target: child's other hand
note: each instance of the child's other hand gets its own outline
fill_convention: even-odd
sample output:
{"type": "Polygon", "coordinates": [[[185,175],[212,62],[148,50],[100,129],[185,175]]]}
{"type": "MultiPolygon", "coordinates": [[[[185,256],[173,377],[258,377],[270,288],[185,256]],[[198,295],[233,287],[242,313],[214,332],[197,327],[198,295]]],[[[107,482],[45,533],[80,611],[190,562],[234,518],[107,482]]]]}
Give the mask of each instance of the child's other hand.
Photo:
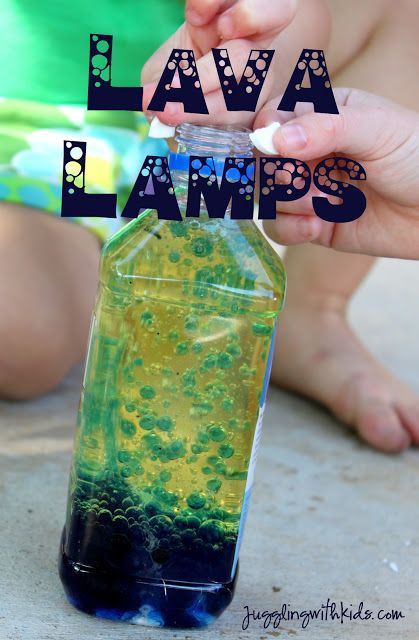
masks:
{"type": "MultiPolygon", "coordinates": [[[[254,118],[254,114],[250,112],[227,112],[212,53],[210,48],[227,47],[234,71],[241,76],[251,48],[262,49],[276,48],[272,44],[276,36],[292,22],[297,12],[298,0],[218,0],[187,0],[185,10],[185,22],[156,52],[143,67],[141,80],[144,87],[144,107],[149,104],[169,55],[174,48],[193,49],[197,60],[197,67],[208,109],[210,115],[187,114],[187,121],[198,124],[227,124],[232,123],[250,126],[254,118]]],[[[164,124],[177,125],[186,119],[181,103],[168,103],[164,112],[156,114],[164,124]]],[[[273,82],[273,69],[267,75],[258,103],[263,104],[269,97],[273,82]]]]}
{"type": "MultiPolygon", "coordinates": [[[[359,219],[353,222],[336,224],[324,221],[314,214],[312,203],[313,189],[302,199],[277,205],[278,218],[273,221],[265,221],[264,228],[270,237],[281,244],[290,245],[310,242],[342,251],[419,260],[419,114],[380,97],[359,90],[339,89],[334,92],[341,115],[321,114],[307,111],[313,108],[300,103],[292,116],[276,111],[279,98],[272,101],[257,115],[254,128],[262,128],[276,120],[283,124],[273,135],[272,142],[278,156],[295,158],[308,162],[312,168],[323,158],[337,154],[358,161],[366,169],[367,182],[357,182],[353,185],[364,190],[367,201],[367,209],[359,219]]],[[[341,179],[347,182],[349,177],[344,173],[341,179]]],[[[325,197],[321,192],[313,194],[325,197]]]]}

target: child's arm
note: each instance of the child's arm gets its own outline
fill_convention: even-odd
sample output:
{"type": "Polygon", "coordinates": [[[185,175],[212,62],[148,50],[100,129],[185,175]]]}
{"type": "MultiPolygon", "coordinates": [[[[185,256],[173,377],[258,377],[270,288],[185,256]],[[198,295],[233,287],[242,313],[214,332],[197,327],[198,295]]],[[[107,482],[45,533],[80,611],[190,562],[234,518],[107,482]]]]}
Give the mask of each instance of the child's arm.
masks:
{"type": "Polygon", "coordinates": [[[344,0],[327,0],[328,7],[333,27],[327,52],[327,58],[329,71],[333,76],[342,71],[352,60],[358,56],[367,45],[387,12],[392,0],[352,0],[348,2],[344,0]]]}

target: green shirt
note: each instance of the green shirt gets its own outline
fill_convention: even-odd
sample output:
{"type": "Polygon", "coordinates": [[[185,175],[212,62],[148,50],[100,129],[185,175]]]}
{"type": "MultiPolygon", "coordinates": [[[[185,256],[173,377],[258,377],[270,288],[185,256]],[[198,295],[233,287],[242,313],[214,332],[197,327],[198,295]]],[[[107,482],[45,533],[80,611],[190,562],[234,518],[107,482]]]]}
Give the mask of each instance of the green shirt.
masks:
{"type": "Polygon", "coordinates": [[[183,20],[184,4],[181,0],[0,0],[0,97],[39,101],[51,104],[85,104],[87,100],[89,45],[89,33],[99,33],[113,35],[112,84],[122,86],[139,86],[142,66],[161,44],[179,27],[183,20]]]}

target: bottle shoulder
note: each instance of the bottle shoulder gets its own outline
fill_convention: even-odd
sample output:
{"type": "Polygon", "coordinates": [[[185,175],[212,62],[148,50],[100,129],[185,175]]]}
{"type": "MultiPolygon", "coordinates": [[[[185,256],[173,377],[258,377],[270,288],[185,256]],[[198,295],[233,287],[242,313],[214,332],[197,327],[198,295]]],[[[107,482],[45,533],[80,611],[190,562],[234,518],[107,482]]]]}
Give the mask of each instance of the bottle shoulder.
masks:
{"type": "Polygon", "coordinates": [[[159,220],[155,211],[147,211],[124,227],[107,242],[102,251],[102,277],[105,271],[121,279],[148,278],[168,281],[199,282],[262,297],[279,299],[282,305],[285,289],[285,272],[281,259],[253,220],[187,219],[177,222],[159,220]]]}

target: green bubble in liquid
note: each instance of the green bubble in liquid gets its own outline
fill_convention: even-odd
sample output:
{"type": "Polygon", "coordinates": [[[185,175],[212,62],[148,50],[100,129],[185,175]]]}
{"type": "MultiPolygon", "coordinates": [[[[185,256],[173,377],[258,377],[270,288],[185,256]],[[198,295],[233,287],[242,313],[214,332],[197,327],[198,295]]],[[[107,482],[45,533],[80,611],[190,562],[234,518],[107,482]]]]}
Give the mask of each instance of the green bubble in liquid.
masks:
{"type": "Polygon", "coordinates": [[[186,369],[181,378],[182,378],[182,382],[185,386],[192,387],[196,386],[197,381],[196,380],[196,372],[194,368],[190,368],[192,369],[186,369]]]}
{"type": "Polygon", "coordinates": [[[190,315],[185,318],[184,326],[186,331],[192,332],[197,330],[198,328],[198,319],[196,316],[190,315]]]}
{"type": "Polygon", "coordinates": [[[213,406],[211,403],[203,401],[203,402],[194,402],[189,412],[192,418],[193,417],[202,417],[208,415],[213,410],[213,406]]]}
{"type": "Polygon", "coordinates": [[[154,428],[155,423],[155,419],[154,418],[151,414],[147,414],[141,418],[139,423],[142,428],[146,430],[150,430],[154,428]]]}
{"type": "Polygon", "coordinates": [[[271,335],[273,328],[272,326],[261,323],[253,323],[252,328],[253,333],[258,336],[267,336],[271,335]]]}
{"type": "Polygon", "coordinates": [[[191,515],[192,516],[187,516],[186,519],[187,527],[193,529],[198,529],[201,523],[200,519],[198,517],[191,515]]]}
{"type": "Polygon", "coordinates": [[[214,425],[210,427],[209,432],[210,438],[214,441],[219,442],[224,440],[226,436],[226,434],[223,428],[217,425],[214,425]]]}
{"type": "Polygon", "coordinates": [[[175,263],[179,262],[180,258],[181,257],[179,253],[175,251],[171,251],[169,254],[169,261],[173,263],[175,263]]]}
{"type": "Polygon", "coordinates": [[[222,444],[218,449],[218,451],[219,455],[223,458],[227,458],[231,457],[234,453],[234,449],[232,445],[230,444],[222,444]]]}
{"type": "Polygon", "coordinates": [[[175,350],[177,354],[181,355],[185,355],[188,351],[188,343],[186,342],[181,342],[177,344],[175,350]]]}
{"type": "Polygon", "coordinates": [[[224,539],[224,530],[222,526],[216,519],[211,519],[203,522],[199,529],[199,534],[202,539],[211,543],[215,543],[220,542],[224,539]]]}
{"type": "Polygon", "coordinates": [[[173,421],[171,417],[169,416],[161,416],[156,420],[156,424],[159,429],[163,431],[170,431],[173,426],[173,421]]]}
{"type": "Polygon", "coordinates": [[[192,352],[195,353],[201,353],[203,349],[203,346],[201,342],[195,342],[192,346],[192,352]]]}
{"type": "Polygon", "coordinates": [[[130,507],[134,506],[134,503],[132,499],[133,498],[127,497],[122,501],[122,506],[124,510],[126,510],[130,507]]]}
{"type": "Polygon", "coordinates": [[[152,433],[148,433],[142,437],[142,442],[143,446],[149,449],[157,448],[161,446],[161,440],[159,436],[155,433],[154,432],[152,433]]]}
{"type": "Polygon", "coordinates": [[[213,244],[209,238],[202,237],[198,237],[192,241],[191,246],[193,253],[198,257],[207,257],[212,253],[213,249],[213,244]]]}
{"type": "Polygon", "coordinates": [[[230,411],[233,407],[234,402],[233,401],[231,398],[227,397],[222,400],[221,405],[222,409],[226,411],[230,411]]]}
{"type": "Polygon", "coordinates": [[[207,483],[207,488],[212,491],[217,492],[220,488],[222,484],[221,480],[220,480],[217,478],[211,478],[207,483]]]}
{"type": "Polygon", "coordinates": [[[217,358],[214,354],[210,354],[204,358],[202,365],[200,369],[201,372],[205,372],[207,369],[215,367],[217,363],[217,358]]]}
{"type": "Polygon", "coordinates": [[[219,462],[215,464],[215,469],[218,474],[222,475],[226,475],[227,471],[227,468],[224,462],[219,462]]]}
{"type": "Polygon", "coordinates": [[[172,222],[169,227],[171,232],[174,237],[184,237],[186,236],[188,231],[186,225],[182,222],[172,222]]]}
{"type": "Polygon", "coordinates": [[[203,452],[204,451],[204,447],[200,446],[202,445],[192,444],[191,449],[192,453],[194,454],[198,454],[203,452]]]}
{"type": "Polygon", "coordinates": [[[121,423],[121,429],[125,436],[132,437],[136,432],[136,426],[131,422],[127,420],[122,420],[121,423]]]}
{"type": "Polygon", "coordinates": [[[165,451],[169,459],[171,460],[180,458],[184,456],[186,452],[184,444],[182,440],[179,439],[172,441],[165,451]]]}
{"type": "Polygon", "coordinates": [[[187,501],[188,506],[193,509],[199,509],[205,506],[206,500],[205,496],[197,492],[193,492],[188,496],[187,501]]]}
{"type": "Polygon", "coordinates": [[[140,394],[143,399],[152,399],[154,398],[156,394],[155,390],[152,386],[148,385],[143,385],[140,389],[140,394]]]}
{"type": "Polygon", "coordinates": [[[233,356],[226,352],[222,352],[218,354],[217,362],[217,366],[222,369],[228,369],[232,367],[233,361],[233,356]]]}
{"type": "Polygon", "coordinates": [[[153,314],[149,311],[145,311],[141,314],[140,318],[141,320],[141,324],[146,325],[144,326],[149,326],[152,324],[153,320],[153,314]]]}
{"type": "Polygon", "coordinates": [[[242,352],[241,348],[238,344],[234,343],[230,343],[227,347],[226,350],[230,355],[234,357],[238,357],[241,356],[242,352]]]}

